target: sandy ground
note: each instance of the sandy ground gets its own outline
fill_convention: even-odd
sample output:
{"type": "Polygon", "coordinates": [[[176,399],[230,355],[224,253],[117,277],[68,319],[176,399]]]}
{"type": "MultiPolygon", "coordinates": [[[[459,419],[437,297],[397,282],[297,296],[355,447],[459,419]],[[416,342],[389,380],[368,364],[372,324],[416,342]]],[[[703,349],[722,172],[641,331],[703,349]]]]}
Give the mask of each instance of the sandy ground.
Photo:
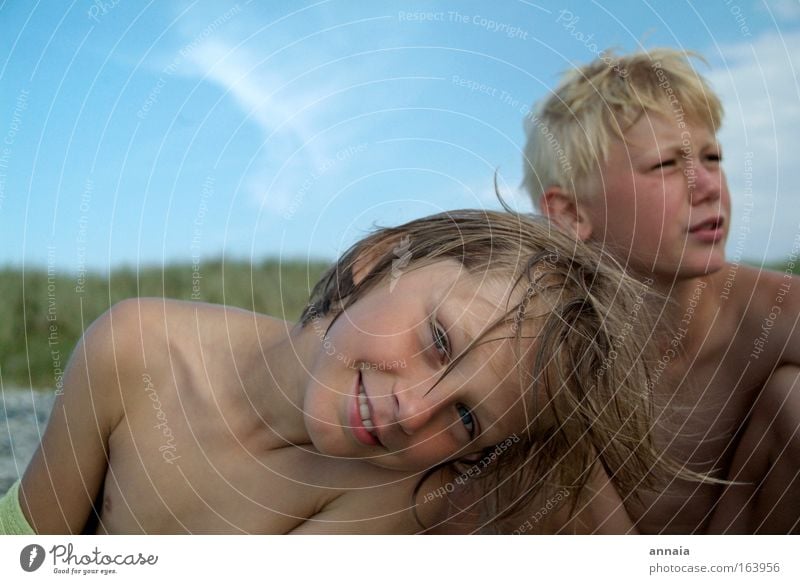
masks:
{"type": "Polygon", "coordinates": [[[21,476],[39,443],[41,435],[45,429],[55,396],[52,392],[14,389],[5,388],[0,395],[0,495],[5,493],[10,486],[21,476]]]}

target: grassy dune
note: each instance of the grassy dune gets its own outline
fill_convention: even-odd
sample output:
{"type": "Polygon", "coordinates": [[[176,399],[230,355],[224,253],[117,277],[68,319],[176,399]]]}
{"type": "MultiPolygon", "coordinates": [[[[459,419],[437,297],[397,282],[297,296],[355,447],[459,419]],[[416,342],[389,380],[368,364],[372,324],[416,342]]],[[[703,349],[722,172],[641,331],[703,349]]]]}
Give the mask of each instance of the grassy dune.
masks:
{"type": "Polygon", "coordinates": [[[189,264],[135,270],[124,268],[113,270],[109,277],[87,274],[84,278],[39,270],[0,269],[0,296],[2,303],[0,322],[0,380],[5,387],[54,388],[59,369],[64,370],[68,358],[85,328],[112,305],[121,300],[134,297],[162,297],[209,302],[239,307],[292,320],[298,317],[307,300],[310,289],[327,266],[323,263],[292,262],[269,260],[259,264],[225,261],[203,262],[198,269],[189,264]]]}
{"type": "MultiPolygon", "coordinates": [[[[73,276],[50,274],[43,270],[0,269],[0,364],[0,380],[5,387],[55,388],[58,373],[65,368],[67,359],[85,328],[112,305],[123,299],[135,297],[162,297],[209,302],[234,306],[293,320],[297,318],[305,304],[311,288],[327,266],[321,262],[292,262],[269,260],[255,266],[245,262],[203,262],[196,274],[191,264],[141,269],[138,274],[134,269],[115,269],[108,278],[87,274],[85,281],[73,276]]],[[[781,263],[766,268],[783,271],[786,266],[781,263]]]]}

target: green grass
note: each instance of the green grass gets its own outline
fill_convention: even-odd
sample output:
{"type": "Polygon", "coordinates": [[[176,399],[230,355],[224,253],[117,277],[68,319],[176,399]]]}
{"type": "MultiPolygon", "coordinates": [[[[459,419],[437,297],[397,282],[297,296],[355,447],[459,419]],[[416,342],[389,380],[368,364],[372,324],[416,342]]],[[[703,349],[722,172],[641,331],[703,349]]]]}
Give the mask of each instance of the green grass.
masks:
{"type": "MultiPolygon", "coordinates": [[[[55,387],[54,368],[59,365],[63,369],[70,354],[86,327],[116,302],[127,298],[142,297],[164,297],[208,302],[238,307],[295,321],[304,307],[311,288],[327,266],[324,262],[292,262],[268,260],[255,265],[244,262],[217,261],[201,263],[199,272],[202,277],[194,282],[191,264],[141,269],[138,274],[134,269],[124,268],[113,270],[108,278],[88,274],[82,290],[76,290],[77,277],[56,274],[49,281],[46,270],[28,270],[23,274],[20,269],[0,269],[0,380],[4,386],[51,388],[55,387]],[[61,359],[60,365],[54,362],[54,354],[61,359]]],[[[788,263],[780,262],[763,268],[784,271],[788,263]]],[[[799,261],[793,271],[800,272],[799,261]]]]}
{"type": "Polygon", "coordinates": [[[305,305],[311,288],[327,266],[324,262],[292,262],[268,260],[260,264],[224,261],[202,262],[198,271],[200,278],[194,277],[192,264],[140,269],[138,275],[135,269],[123,268],[113,270],[108,278],[88,273],[84,282],[79,282],[76,276],[50,275],[44,270],[0,269],[0,297],[3,301],[0,318],[0,378],[4,386],[51,388],[55,387],[54,368],[60,365],[53,359],[60,358],[62,370],[82,332],[99,316],[119,300],[137,297],[161,297],[208,302],[238,307],[295,321],[305,305]]]}

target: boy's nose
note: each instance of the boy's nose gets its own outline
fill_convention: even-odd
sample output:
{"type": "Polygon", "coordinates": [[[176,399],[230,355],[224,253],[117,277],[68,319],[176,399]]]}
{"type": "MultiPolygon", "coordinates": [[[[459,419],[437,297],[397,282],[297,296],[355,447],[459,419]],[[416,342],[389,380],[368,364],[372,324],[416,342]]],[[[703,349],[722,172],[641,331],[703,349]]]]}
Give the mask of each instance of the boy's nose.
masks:
{"type": "Polygon", "coordinates": [[[412,435],[425,427],[440,409],[440,405],[436,403],[430,394],[430,388],[419,387],[396,389],[395,397],[397,410],[395,418],[397,423],[405,434],[412,435]]]}
{"type": "Polygon", "coordinates": [[[710,200],[720,198],[722,179],[722,171],[718,168],[710,169],[701,164],[697,164],[693,174],[688,174],[687,179],[689,180],[690,192],[693,204],[698,204],[710,200]]]}

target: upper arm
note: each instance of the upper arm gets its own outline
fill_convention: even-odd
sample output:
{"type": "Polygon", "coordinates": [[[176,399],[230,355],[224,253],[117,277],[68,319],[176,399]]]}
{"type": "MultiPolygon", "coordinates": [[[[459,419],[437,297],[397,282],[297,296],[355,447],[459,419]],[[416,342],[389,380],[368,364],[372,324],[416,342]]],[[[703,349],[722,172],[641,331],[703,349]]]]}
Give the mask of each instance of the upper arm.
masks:
{"type": "Polygon", "coordinates": [[[601,465],[595,464],[589,476],[589,480],[578,493],[573,489],[562,488],[546,495],[542,493],[529,503],[524,513],[519,514],[503,523],[503,532],[515,534],[563,534],[584,535],[603,534],[607,535],[634,534],[638,532],[615,485],[601,465]]]}
{"type": "Polygon", "coordinates": [[[103,485],[108,459],[108,438],[123,416],[122,389],[126,383],[127,365],[140,353],[135,346],[139,324],[139,306],[137,301],[125,301],[114,306],[87,329],[73,353],[64,374],[63,390],[57,397],[42,441],[22,479],[20,493],[20,504],[31,526],[39,533],[80,533],[88,517],[93,503],[103,485]]]}

